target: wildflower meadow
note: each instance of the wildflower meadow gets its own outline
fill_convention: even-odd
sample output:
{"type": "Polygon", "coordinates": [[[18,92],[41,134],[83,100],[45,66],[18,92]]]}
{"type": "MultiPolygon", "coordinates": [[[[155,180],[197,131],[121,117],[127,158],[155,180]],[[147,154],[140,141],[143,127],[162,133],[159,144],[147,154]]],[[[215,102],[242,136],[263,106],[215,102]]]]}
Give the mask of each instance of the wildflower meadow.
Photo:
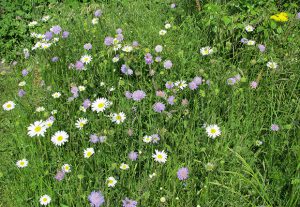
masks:
{"type": "Polygon", "coordinates": [[[0,114],[1,118],[0,127],[0,207],[34,207],[42,206],[65,207],[118,207],[274,207],[300,207],[300,115],[299,110],[300,72],[299,68],[300,46],[300,1],[250,0],[171,0],[162,0],[48,1],[2,1],[0,10],[1,16],[0,114]]]}

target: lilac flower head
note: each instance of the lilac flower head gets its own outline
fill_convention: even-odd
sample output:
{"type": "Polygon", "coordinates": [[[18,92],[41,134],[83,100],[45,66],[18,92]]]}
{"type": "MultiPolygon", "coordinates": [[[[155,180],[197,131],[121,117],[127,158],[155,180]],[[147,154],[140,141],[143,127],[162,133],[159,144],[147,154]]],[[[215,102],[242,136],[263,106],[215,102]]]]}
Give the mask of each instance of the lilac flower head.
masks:
{"type": "Polygon", "coordinates": [[[253,81],[250,83],[250,87],[253,89],[256,89],[258,85],[259,84],[255,81],[253,81]]]}
{"type": "Polygon", "coordinates": [[[124,39],[124,38],[123,34],[120,33],[119,35],[118,33],[116,39],[119,41],[123,41],[124,39]]]}
{"type": "Polygon", "coordinates": [[[146,94],[145,92],[141,90],[136,90],[138,91],[134,91],[132,94],[132,99],[135,101],[139,101],[145,98],[146,94]]]}
{"type": "Polygon", "coordinates": [[[83,70],[84,66],[84,65],[85,64],[80,61],[76,61],[75,66],[76,69],[79,70],[83,70]]]}
{"type": "Polygon", "coordinates": [[[49,30],[51,31],[55,34],[59,34],[62,30],[62,28],[58,25],[54,26],[49,30]]]}
{"type": "Polygon", "coordinates": [[[158,143],[160,139],[160,136],[158,134],[154,134],[150,136],[152,137],[152,142],[154,143],[158,143]]]}
{"type": "Polygon", "coordinates": [[[174,87],[174,83],[170,81],[168,81],[168,83],[167,81],[165,85],[167,89],[172,89],[174,87]]]}
{"type": "Polygon", "coordinates": [[[91,134],[90,137],[90,141],[91,143],[95,143],[99,142],[99,139],[97,135],[93,134],[91,134]]]}
{"type": "Polygon", "coordinates": [[[236,78],[232,77],[232,78],[227,79],[227,84],[230,85],[234,85],[236,82],[236,78]]]}
{"type": "Polygon", "coordinates": [[[193,80],[194,83],[196,83],[196,85],[201,85],[202,83],[202,78],[197,76],[197,78],[196,76],[193,80]]]}
{"type": "Polygon", "coordinates": [[[164,63],[164,68],[166,69],[170,69],[171,68],[173,64],[172,64],[171,60],[166,60],[164,63]]]}
{"type": "Polygon", "coordinates": [[[23,97],[26,93],[23,89],[21,89],[18,91],[18,95],[19,97],[23,97]]]}
{"type": "Polygon", "coordinates": [[[79,87],[73,86],[71,88],[71,93],[72,93],[74,98],[78,97],[79,94],[78,93],[79,89],[77,88],[79,87]]]}
{"type": "Polygon", "coordinates": [[[62,35],[62,38],[68,38],[69,34],[69,32],[68,31],[64,31],[62,35]]]}
{"type": "Polygon", "coordinates": [[[138,153],[133,151],[132,151],[128,154],[128,158],[133,161],[137,160],[138,156],[138,153]]]}
{"type": "Polygon", "coordinates": [[[54,57],[50,60],[53,62],[56,62],[60,59],[58,57],[54,57]]]}
{"type": "Polygon", "coordinates": [[[154,104],[153,107],[154,111],[160,113],[165,110],[165,105],[163,103],[159,102],[158,102],[154,104]]]}
{"type": "Polygon", "coordinates": [[[45,39],[49,41],[50,40],[52,39],[53,35],[53,33],[49,31],[48,30],[45,34],[45,39]]]}
{"type": "Polygon", "coordinates": [[[149,65],[153,63],[153,59],[151,58],[153,58],[151,54],[149,53],[147,53],[144,58],[147,65],[148,64],[149,65]]]}
{"type": "Polygon", "coordinates": [[[54,116],[50,116],[47,120],[48,122],[48,120],[53,121],[55,121],[55,117],[54,116]]]}
{"type": "Polygon", "coordinates": [[[247,44],[248,40],[247,38],[242,38],[241,41],[241,43],[246,44],[247,44]]]}
{"type": "Polygon", "coordinates": [[[25,76],[29,75],[28,74],[28,70],[27,69],[23,69],[22,71],[22,75],[25,76]]]}
{"type": "Polygon", "coordinates": [[[155,59],[156,62],[161,62],[162,60],[163,59],[159,56],[158,55],[155,59]]]}
{"type": "Polygon", "coordinates": [[[180,168],[177,172],[177,176],[179,180],[186,180],[188,178],[188,174],[189,174],[188,168],[182,167],[184,168],[180,168]]]}
{"type": "Polygon", "coordinates": [[[132,70],[127,66],[124,64],[121,66],[121,72],[126,75],[132,75],[133,74],[133,70],[132,70]]]}
{"type": "Polygon", "coordinates": [[[104,41],[104,44],[107,46],[109,46],[113,44],[113,42],[114,38],[112,37],[106,37],[104,41]]]}
{"type": "Polygon", "coordinates": [[[102,206],[105,201],[104,197],[100,191],[92,191],[88,197],[88,199],[90,203],[91,206],[94,207],[98,207],[102,206]]]}
{"type": "Polygon", "coordinates": [[[132,97],[132,93],[131,93],[128,91],[125,92],[125,96],[127,99],[131,99],[132,97]]]}
{"type": "Polygon", "coordinates": [[[134,47],[138,47],[139,45],[139,43],[137,41],[133,41],[132,46],[134,47]]]}
{"type": "Polygon", "coordinates": [[[116,33],[119,34],[123,33],[122,32],[122,30],[123,29],[120,28],[116,29],[116,33]]]}
{"type": "Polygon", "coordinates": [[[271,130],[274,131],[279,131],[279,126],[276,124],[272,124],[271,126],[271,130]]]}
{"type": "Polygon", "coordinates": [[[94,14],[95,17],[100,17],[102,15],[102,11],[99,9],[95,11],[94,14]]]}
{"type": "Polygon", "coordinates": [[[173,105],[174,105],[175,101],[175,97],[174,96],[170,96],[170,98],[169,96],[167,100],[168,104],[173,105]]]}
{"type": "Polygon", "coordinates": [[[92,48],[92,44],[90,43],[88,43],[84,45],[84,49],[89,50],[93,49],[92,48]]]}
{"type": "Polygon", "coordinates": [[[193,81],[189,83],[189,88],[192,90],[194,90],[198,88],[198,85],[193,81]]]}
{"type": "Polygon", "coordinates": [[[83,107],[86,109],[90,107],[91,105],[91,101],[89,99],[85,99],[83,103],[83,107]]]}
{"type": "Polygon", "coordinates": [[[65,172],[63,171],[58,171],[56,175],[55,174],[55,179],[58,181],[64,180],[63,179],[65,175],[65,172]]]}
{"type": "Polygon", "coordinates": [[[123,199],[125,200],[122,200],[123,205],[121,206],[126,207],[136,207],[137,206],[137,202],[133,200],[131,200],[127,198],[123,199]]]}
{"type": "Polygon", "coordinates": [[[264,45],[260,44],[259,43],[258,47],[260,51],[260,52],[264,52],[266,48],[264,45]]]}

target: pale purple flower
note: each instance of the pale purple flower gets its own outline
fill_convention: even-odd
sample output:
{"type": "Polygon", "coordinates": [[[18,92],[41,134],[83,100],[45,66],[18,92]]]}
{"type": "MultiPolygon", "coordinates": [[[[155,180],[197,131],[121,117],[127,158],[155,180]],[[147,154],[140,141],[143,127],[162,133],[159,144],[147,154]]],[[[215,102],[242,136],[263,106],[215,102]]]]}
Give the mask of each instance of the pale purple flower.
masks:
{"type": "Polygon", "coordinates": [[[132,46],[134,47],[138,47],[139,45],[139,43],[137,41],[133,41],[132,46]]]}
{"type": "Polygon", "coordinates": [[[250,87],[253,89],[256,89],[258,85],[259,84],[255,81],[253,81],[250,83],[250,87]]]}
{"type": "Polygon", "coordinates": [[[84,66],[84,65],[85,64],[80,61],[76,61],[75,66],[76,69],[79,70],[83,70],[84,66]]]}
{"type": "Polygon", "coordinates": [[[148,64],[149,65],[153,63],[152,55],[149,53],[147,53],[144,58],[147,65],[148,64]]]}
{"type": "Polygon", "coordinates": [[[60,59],[58,57],[54,57],[50,60],[53,62],[56,62],[60,59]]]}
{"type": "Polygon", "coordinates": [[[23,97],[26,93],[23,89],[21,89],[18,91],[18,95],[19,97],[23,97]]]}
{"type": "Polygon", "coordinates": [[[95,17],[100,17],[102,15],[102,11],[99,9],[95,11],[94,14],[95,17]]]}
{"type": "Polygon", "coordinates": [[[118,33],[116,39],[119,41],[123,41],[124,39],[124,38],[123,34],[120,33],[119,35],[118,33]]]}
{"type": "Polygon", "coordinates": [[[122,30],[123,29],[120,28],[116,29],[116,33],[119,34],[123,33],[122,32],[122,30]]]}
{"type": "Polygon", "coordinates": [[[113,44],[113,42],[114,38],[112,37],[106,37],[104,41],[104,44],[107,46],[109,46],[113,44]]]}
{"type": "Polygon", "coordinates": [[[227,84],[230,85],[234,85],[236,82],[236,78],[232,77],[232,78],[227,79],[227,84]]]}
{"type": "Polygon", "coordinates": [[[59,34],[62,30],[60,26],[58,25],[54,26],[49,30],[51,31],[55,34],[59,34]]]}
{"type": "Polygon", "coordinates": [[[166,69],[170,69],[171,68],[173,64],[172,64],[171,60],[166,60],[164,63],[164,68],[166,69]]]}
{"type": "Polygon", "coordinates": [[[159,56],[158,55],[155,59],[156,62],[161,62],[162,60],[163,59],[159,56]]]}
{"type": "Polygon", "coordinates": [[[173,96],[169,96],[167,100],[168,104],[173,105],[174,105],[175,101],[175,97],[173,96]]]}
{"type": "Polygon", "coordinates": [[[198,76],[194,78],[193,81],[195,83],[197,84],[195,85],[201,85],[202,83],[202,77],[198,77],[198,76]]]}
{"type": "Polygon", "coordinates": [[[189,173],[188,168],[184,167],[182,168],[180,168],[177,172],[177,176],[179,180],[184,180],[188,179],[188,175],[189,173]]]}
{"type": "Polygon", "coordinates": [[[91,143],[95,143],[99,142],[99,138],[98,137],[96,134],[91,134],[90,137],[90,141],[91,143]]]}
{"type": "Polygon", "coordinates": [[[242,38],[241,41],[241,43],[246,44],[247,44],[248,40],[247,38],[242,38]]]}
{"type": "Polygon", "coordinates": [[[133,74],[133,70],[129,68],[129,67],[124,64],[121,66],[121,72],[126,75],[132,75],[133,74]]]}
{"type": "Polygon", "coordinates": [[[164,98],[166,95],[164,91],[156,91],[156,96],[164,98]]]}
{"type": "Polygon", "coordinates": [[[198,85],[193,81],[189,83],[189,88],[192,90],[194,90],[198,88],[198,85]]]}
{"type": "Polygon", "coordinates": [[[64,31],[62,35],[62,38],[68,38],[69,34],[69,32],[68,31],[64,31]]]}
{"type": "Polygon", "coordinates": [[[128,91],[125,92],[125,96],[127,99],[131,99],[132,97],[132,93],[131,93],[128,91]]]}
{"type": "Polygon", "coordinates": [[[157,45],[155,48],[155,51],[158,53],[162,52],[163,48],[161,45],[157,45]]]}
{"type": "Polygon", "coordinates": [[[92,48],[92,44],[90,43],[88,43],[84,45],[84,49],[89,50],[93,49],[92,48]]]}
{"type": "Polygon", "coordinates": [[[53,33],[49,31],[48,30],[45,34],[45,39],[49,41],[50,40],[52,39],[53,35],[53,33]]]}
{"type": "Polygon", "coordinates": [[[58,181],[64,180],[63,179],[65,175],[65,172],[63,171],[58,171],[56,175],[55,174],[55,179],[58,181]]]}
{"type": "Polygon", "coordinates": [[[133,151],[132,151],[128,154],[128,158],[133,161],[136,161],[138,157],[138,153],[133,151]]]}
{"type": "Polygon", "coordinates": [[[136,90],[138,91],[134,91],[132,94],[132,99],[135,101],[139,101],[145,98],[146,94],[145,92],[141,90],[136,90]]]}
{"type": "Polygon", "coordinates": [[[79,96],[78,91],[79,91],[78,87],[74,86],[72,86],[71,89],[71,93],[72,93],[74,98],[78,97],[79,96]]]}
{"type": "Polygon", "coordinates": [[[23,69],[22,71],[22,75],[25,76],[27,76],[29,72],[28,71],[27,69],[23,69]]]}
{"type": "Polygon", "coordinates": [[[266,48],[264,45],[260,44],[258,44],[258,49],[259,47],[260,52],[264,52],[266,48]]]}
{"type": "Polygon", "coordinates": [[[276,124],[272,124],[271,126],[271,130],[274,131],[279,131],[279,126],[276,124]]]}
{"type": "Polygon", "coordinates": [[[174,87],[174,83],[170,81],[168,81],[168,83],[167,81],[165,85],[167,89],[172,89],[174,87]]]}
{"type": "Polygon", "coordinates": [[[165,105],[163,103],[159,102],[158,102],[154,104],[153,107],[154,111],[160,113],[165,110],[165,105]]]}
{"type": "Polygon", "coordinates": [[[126,197],[123,201],[122,199],[122,205],[123,203],[122,207],[136,207],[137,205],[137,201],[131,200],[127,198],[126,197]]]}
{"type": "Polygon", "coordinates": [[[176,4],[174,3],[173,2],[170,6],[170,8],[174,9],[175,7],[176,9],[176,4]]]}
{"type": "Polygon", "coordinates": [[[91,101],[89,99],[85,99],[83,103],[84,104],[82,104],[85,109],[89,108],[91,105],[91,101]]]}
{"type": "Polygon", "coordinates": [[[90,203],[91,206],[94,207],[99,207],[103,205],[105,201],[104,197],[100,191],[92,191],[88,197],[88,199],[90,203]]]}

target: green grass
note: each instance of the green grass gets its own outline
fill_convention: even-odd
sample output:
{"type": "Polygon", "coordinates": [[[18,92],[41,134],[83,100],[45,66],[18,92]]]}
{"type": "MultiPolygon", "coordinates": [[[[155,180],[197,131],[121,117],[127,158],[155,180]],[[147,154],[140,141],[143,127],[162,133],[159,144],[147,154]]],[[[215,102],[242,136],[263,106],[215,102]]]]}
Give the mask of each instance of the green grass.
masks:
{"type": "Polygon", "coordinates": [[[70,32],[69,38],[61,40],[47,50],[35,50],[27,61],[20,57],[17,65],[0,76],[1,104],[13,99],[17,107],[11,111],[1,110],[0,137],[0,194],[0,206],[40,206],[39,197],[47,193],[52,199],[50,206],[89,206],[88,196],[92,190],[100,190],[105,196],[105,206],[121,206],[121,200],[127,197],[138,201],[139,206],[184,206],[191,207],[202,206],[299,206],[300,181],[299,164],[300,159],[299,134],[299,21],[294,18],[298,8],[296,4],[275,4],[269,1],[258,1],[254,4],[237,1],[204,1],[200,13],[195,9],[194,1],[182,1],[172,10],[169,1],[140,1],[126,0],[100,3],[64,3],[51,4],[49,9],[50,21],[30,30],[43,34],[55,24],[70,32]],[[116,28],[122,28],[126,44],[135,40],[140,43],[140,49],[127,57],[126,61],[135,72],[133,77],[123,76],[119,71],[124,61],[112,64],[113,52],[102,43],[106,36],[114,36],[116,28]],[[165,90],[170,96],[173,91],[167,91],[164,86],[167,81],[185,80],[189,82],[196,76],[201,76],[206,80],[210,80],[210,85],[202,85],[195,91],[186,89],[175,94],[177,103],[173,106],[167,105],[166,112],[160,114],[153,111],[152,106],[156,101],[166,102],[154,94],[158,90],[165,90]],[[124,123],[119,125],[114,124],[102,114],[97,114],[88,109],[86,113],[78,110],[85,98],[93,100],[97,97],[107,97],[113,104],[104,114],[123,111],[127,117],[124,123]],[[36,120],[47,119],[54,108],[58,111],[55,122],[43,137],[28,137],[26,128],[36,120]],[[159,44],[165,46],[161,56],[174,62],[170,70],[165,70],[161,64],[153,64],[154,76],[149,75],[150,68],[144,63],[144,56],[148,50],[154,55],[154,47],[159,44]],[[68,65],[75,62],[85,53],[91,54],[93,58],[86,72],[68,69],[68,65]],[[69,142],[59,148],[51,142],[51,136],[58,130],[64,130],[70,135],[69,142]],[[205,123],[221,126],[222,135],[214,140],[208,137],[203,127],[205,123]],[[124,91],[144,90],[148,96],[140,102],[125,99],[124,91]],[[155,163],[151,157],[155,149],[164,150],[169,154],[166,164],[155,163]],[[69,163],[73,168],[60,183],[53,177],[64,163],[69,163]],[[87,87],[73,102],[67,102],[67,98],[71,96],[70,87],[75,84],[87,87]],[[269,16],[282,11],[290,13],[288,23],[274,23],[269,16]],[[242,36],[267,46],[266,52],[261,53],[256,46],[241,45],[240,40],[242,36]],[[94,133],[107,136],[107,142],[100,144],[90,144],[89,135],[94,133]],[[143,135],[159,134],[162,140],[157,144],[147,144],[142,141],[143,135]],[[176,175],[178,168],[186,166],[190,172],[188,181],[179,181],[176,175]],[[96,26],[90,23],[95,9],[102,9],[103,15],[96,26]],[[88,118],[89,122],[83,130],[75,129],[75,121],[81,117],[88,118]],[[213,46],[214,54],[204,57],[199,53],[200,47],[213,46]],[[24,90],[28,93],[22,98],[17,96],[19,81],[27,81],[24,90]],[[163,38],[157,34],[167,21],[173,26],[163,38]],[[242,80],[233,86],[227,84],[226,79],[241,74],[242,80]],[[142,152],[136,162],[128,160],[127,155],[133,150],[142,152]],[[89,159],[83,158],[83,150],[94,146],[95,154],[89,159]],[[108,188],[105,181],[111,175],[119,181],[114,188],[108,188]],[[30,162],[27,168],[20,169],[15,165],[16,161],[24,158],[30,162]],[[270,70],[266,65],[271,59],[279,64],[278,70],[270,70]],[[243,28],[249,24],[255,26],[254,32],[248,34],[243,28]],[[129,164],[129,171],[121,171],[118,166],[123,162],[129,164]],[[93,49],[87,53],[83,48],[84,43],[92,43],[93,49]],[[249,88],[250,81],[259,80],[258,89],[249,88]],[[276,123],[281,127],[278,132],[270,131],[270,125],[276,123]],[[37,106],[44,106],[47,111],[40,113],[34,112],[37,106]],[[63,93],[59,99],[53,99],[51,94],[57,91],[63,93]],[[22,77],[21,72],[25,67],[31,70],[28,76],[22,77]],[[60,57],[59,63],[50,62],[53,56],[60,57]],[[206,163],[214,163],[214,170],[208,170],[206,163]],[[181,104],[182,98],[190,101],[186,107],[181,104]],[[127,135],[128,128],[133,130],[133,136],[127,135]],[[257,140],[264,142],[260,147],[255,144],[257,140]],[[149,175],[155,172],[157,176],[150,180],[149,175]],[[161,197],[167,198],[165,203],[160,202],[161,197]],[[102,80],[107,85],[101,86],[102,80]],[[46,85],[41,86],[42,79],[46,85]],[[112,86],[115,90],[110,92],[112,86]]]}

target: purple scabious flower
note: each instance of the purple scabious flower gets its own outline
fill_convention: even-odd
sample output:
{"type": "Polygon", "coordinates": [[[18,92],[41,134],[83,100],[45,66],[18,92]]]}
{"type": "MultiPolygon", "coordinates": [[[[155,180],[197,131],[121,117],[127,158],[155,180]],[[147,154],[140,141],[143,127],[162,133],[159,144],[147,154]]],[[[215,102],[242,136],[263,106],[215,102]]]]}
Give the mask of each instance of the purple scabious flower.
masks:
{"type": "Polygon", "coordinates": [[[169,96],[167,100],[168,104],[173,105],[174,105],[175,101],[175,97],[174,96],[170,96],[170,98],[169,96]]]}
{"type": "Polygon", "coordinates": [[[195,83],[197,84],[195,85],[201,85],[202,83],[202,77],[198,77],[198,76],[194,78],[193,81],[195,83]]]}
{"type": "Polygon", "coordinates": [[[256,89],[258,85],[259,84],[255,81],[253,81],[250,83],[250,87],[253,89],[256,89]]]}
{"type": "Polygon", "coordinates": [[[132,99],[132,93],[128,91],[125,92],[125,97],[128,99],[132,99]]]}
{"type": "Polygon", "coordinates": [[[55,121],[55,117],[53,116],[51,116],[46,120],[55,121]]]}
{"type": "Polygon", "coordinates": [[[127,198],[126,197],[123,201],[122,199],[122,203],[123,205],[121,206],[126,207],[136,207],[137,205],[137,201],[131,200],[127,198]]]}
{"type": "Polygon", "coordinates": [[[189,83],[189,88],[192,90],[194,90],[198,88],[198,85],[193,81],[189,83]]]}
{"type": "Polygon", "coordinates": [[[73,98],[75,98],[79,96],[78,91],[79,91],[78,87],[74,86],[72,86],[71,89],[71,93],[73,94],[73,98]]]}
{"type": "Polygon", "coordinates": [[[167,89],[172,89],[174,87],[174,83],[170,81],[168,81],[168,83],[167,81],[165,85],[167,89]]]}
{"type": "Polygon", "coordinates": [[[95,11],[94,14],[95,17],[100,17],[102,15],[102,11],[99,9],[95,11]]]}
{"type": "Polygon", "coordinates": [[[139,101],[145,98],[146,97],[146,93],[145,92],[141,90],[136,90],[138,91],[134,91],[132,94],[132,99],[135,101],[139,101]]]}
{"type": "Polygon", "coordinates": [[[23,69],[22,71],[22,75],[25,76],[27,76],[29,72],[28,71],[27,69],[23,69]]]}
{"type": "Polygon", "coordinates": [[[235,84],[237,79],[233,77],[228,79],[226,80],[228,81],[226,81],[228,85],[234,85],[235,84]]]}
{"type": "Polygon", "coordinates": [[[132,75],[133,74],[133,70],[132,70],[127,66],[124,64],[121,66],[121,72],[126,75],[132,75]]]}
{"type": "Polygon", "coordinates": [[[92,48],[92,44],[90,43],[88,43],[84,45],[84,49],[89,50],[93,49],[92,48]]]}
{"type": "Polygon", "coordinates": [[[76,61],[75,66],[76,69],[79,70],[83,70],[84,68],[84,63],[83,63],[80,61],[76,61]]]}
{"type": "Polygon", "coordinates": [[[56,175],[55,174],[55,179],[58,181],[64,180],[63,179],[65,175],[65,172],[63,171],[58,171],[56,175]]]}
{"type": "Polygon", "coordinates": [[[18,91],[18,95],[19,97],[23,97],[26,93],[23,89],[21,89],[18,91]]]}
{"type": "Polygon", "coordinates": [[[258,45],[258,49],[259,47],[260,52],[264,52],[266,48],[265,45],[259,44],[258,45]]]}
{"type": "Polygon", "coordinates": [[[49,30],[51,31],[55,34],[59,34],[62,30],[62,28],[58,25],[54,26],[49,30]]]}
{"type": "Polygon", "coordinates": [[[89,99],[85,99],[82,105],[85,109],[89,108],[91,105],[91,101],[89,99]]]}
{"type": "Polygon", "coordinates": [[[172,60],[166,60],[164,63],[164,68],[166,69],[170,69],[173,65],[171,61],[172,60]]]}
{"type": "Polygon", "coordinates": [[[241,41],[241,43],[246,44],[248,43],[248,39],[247,38],[243,38],[239,41],[241,41]]]}
{"type": "Polygon", "coordinates": [[[123,42],[124,38],[123,34],[120,33],[119,35],[118,33],[116,39],[121,42],[122,40],[123,42]]]}
{"type": "Polygon", "coordinates": [[[69,34],[69,32],[68,31],[64,31],[62,35],[62,38],[68,38],[69,34]]]}
{"type": "Polygon", "coordinates": [[[147,65],[148,64],[149,65],[153,63],[153,59],[151,58],[153,58],[151,54],[149,53],[147,53],[144,58],[147,65]]]}
{"type": "Polygon", "coordinates": [[[180,168],[177,172],[177,176],[179,180],[186,180],[188,178],[188,174],[189,174],[188,168],[184,167],[182,168],[180,168]]]}
{"type": "Polygon", "coordinates": [[[152,142],[154,143],[158,143],[160,139],[160,136],[158,134],[154,134],[150,136],[152,137],[152,142]]]}
{"type": "Polygon", "coordinates": [[[93,134],[91,134],[90,137],[90,141],[91,143],[95,143],[99,142],[99,139],[97,135],[93,134]]]}
{"type": "Polygon", "coordinates": [[[272,124],[271,126],[271,130],[274,131],[279,131],[279,126],[276,124],[272,124]]]}
{"type": "Polygon", "coordinates": [[[163,59],[159,56],[158,55],[155,59],[156,62],[161,62],[162,60],[163,59]]]}
{"type": "Polygon", "coordinates": [[[133,151],[132,151],[128,154],[128,158],[133,161],[136,161],[138,157],[138,153],[133,151]]]}
{"type": "Polygon", "coordinates": [[[154,104],[153,107],[154,111],[160,113],[164,111],[165,109],[165,105],[163,104],[164,103],[158,102],[154,104]]]}
{"type": "Polygon", "coordinates": [[[91,206],[94,207],[99,207],[103,205],[105,201],[104,197],[100,191],[92,191],[88,197],[88,199],[90,203],[91,206]]]}
{"type": "Polygon", "coordinates": [[[138,47],[139,45],[140,44],[136,41],[133,41],[132,44],[133,47],[138,47]]]}
{"type": "Polygon", "coordinates": [[[105,38],[104,43],[106,46],[109,46],[113,44],[113,42],[114,38],[109,36],[105,38]]]}
{"type": "Polygon", "coordinates": [[[54,57],[50,60],[53,62],[56,62],[60,59],[58,57],[54,57]]]}
{"type": "Polygon", "coordinates": [[[116,33],[119,34],[123,33],[122,32],[122,30],[123,29],[120,28],[116,29],[116,33]]]}
{"type": "Polygon", "coordinates": [[[52,39],[53,35],[53,33],[49,31],[48,30],[45,34],[45,39],[49,41],[50,40],[52,39]]]}

